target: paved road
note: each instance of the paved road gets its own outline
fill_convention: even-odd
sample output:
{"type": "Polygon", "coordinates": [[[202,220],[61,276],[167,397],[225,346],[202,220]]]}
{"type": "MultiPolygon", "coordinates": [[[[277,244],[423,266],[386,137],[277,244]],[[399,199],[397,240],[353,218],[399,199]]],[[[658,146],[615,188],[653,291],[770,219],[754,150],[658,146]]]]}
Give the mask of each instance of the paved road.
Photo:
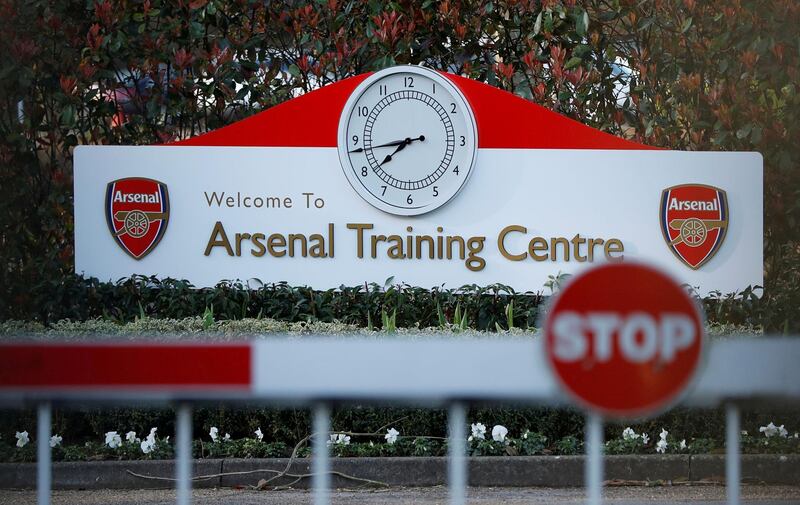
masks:
{"type": "MultiPolygon", "coordinates": [[[[605,489],[606,502],[612,504],[646,503],[652,505],[683,503],[719,505],[725,498],[724,486],[696,485],[692,486],[632,487],[614,487],[605,489]]],[[[469,505],[583,505],[584,496],[582,488],[471,488],[469,492],[469,505]]],[[[341,490],[334,492],[332,505],[447,505],[447,495],[445,487],[430,488],[412,488],[375,491],[341,490]]],[[[54,493],[53,505],[168,505],[174,503],[174,491],[154,490],[102,490],[98,491],[58,491],[54,493]]],[[[311,494],[305,491],[261,491],[226,489],[195,490],[195,505],[305,505],[311,503],[311,494]]],[[[754,505],[779,505],[800,504],[800,487],[747,485],[742,488],[743,503],[754,505]]],[[[36,503],[35,492],[0,490],[0,505],[32,505],[36,503]]]]}

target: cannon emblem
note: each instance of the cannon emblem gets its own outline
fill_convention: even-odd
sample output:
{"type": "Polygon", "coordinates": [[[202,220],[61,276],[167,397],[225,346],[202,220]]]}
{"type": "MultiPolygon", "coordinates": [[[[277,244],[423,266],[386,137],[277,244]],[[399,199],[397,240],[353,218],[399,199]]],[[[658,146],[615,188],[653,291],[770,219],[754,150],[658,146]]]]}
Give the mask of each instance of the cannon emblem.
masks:
{"type": "Polygon", "coordinates": [[[692,269],[698,269],[715,255],[723,243],[727,230],[729,219],[729,213],[726,192],[716,187],[698,184],[686,184],[665,189],[662,193],[660,215],[662,232],[671,252],[692,269]]]}
{"type": "Polygon", "coordinates": [[[155,180],[144,178],[125,178],[108,183],[106,195],[106,219],[113,238],[122,249],[132,257],[138,260],[144,257],[156,247],[165,233],[169,217],[169,198],[166,184],[155,180]]]}

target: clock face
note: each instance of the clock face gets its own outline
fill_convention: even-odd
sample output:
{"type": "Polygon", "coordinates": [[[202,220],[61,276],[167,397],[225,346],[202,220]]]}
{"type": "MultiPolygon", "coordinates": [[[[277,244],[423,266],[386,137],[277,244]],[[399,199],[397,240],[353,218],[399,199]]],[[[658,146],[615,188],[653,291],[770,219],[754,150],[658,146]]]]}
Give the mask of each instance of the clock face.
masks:
{"type": "Polygon", "coordinates": [[[414,66],[400,66],[377,72],[361,83],[354,91],[344,108],[339,125],[338,150],[344,172],[353,188],[370,204],[389,213],[401,215],[417,215],[432,211],[451,200],[465,184],[473,168],[477,149],[477,131],[471,109],[462,94],[447,78],[432,70],[414,66]]]}

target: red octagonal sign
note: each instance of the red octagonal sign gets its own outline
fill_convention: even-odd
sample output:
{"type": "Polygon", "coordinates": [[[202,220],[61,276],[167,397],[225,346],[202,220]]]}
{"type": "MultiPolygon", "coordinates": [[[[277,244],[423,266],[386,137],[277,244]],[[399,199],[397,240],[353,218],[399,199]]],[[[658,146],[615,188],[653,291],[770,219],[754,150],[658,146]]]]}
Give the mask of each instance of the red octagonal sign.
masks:
{"type": "Polygon", "coordinates": [[[659,270],[641,264],[625,262],[600,266],[576,276],[557,296],[549,311],[544,330],[547,358],[559,382],[579,404],[605,416],[620,418],[651,415],[665,408],[678,399],[692,380],[701,362],[704,345],[703,322],[698,306],[680,285],[659,270]]]}

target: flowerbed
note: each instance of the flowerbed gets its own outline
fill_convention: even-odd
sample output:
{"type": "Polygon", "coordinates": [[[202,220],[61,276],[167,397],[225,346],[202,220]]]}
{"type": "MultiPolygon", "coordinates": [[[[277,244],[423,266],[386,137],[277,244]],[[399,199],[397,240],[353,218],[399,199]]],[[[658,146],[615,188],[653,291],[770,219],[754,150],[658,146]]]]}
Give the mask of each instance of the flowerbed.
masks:
{"type": "MultiPolygon", "coordinates": [[[[159,438],[158,429],[153,427],[142,440],[134,430],[123,435],[115,431],[104,433],[104,442],[90,441],[83,444],[64,444],[62,435],[53,435],[49,441],[55,461],[129,460],[142,459],[171,459],[175,452],[170,436],[159,438]]],[[[330,432],[327,444],[332,454],[337,457],[425,456],[444,456],[447,452],[447,440],[442,437],[405,435],[392,426],[383,433],[330,432]]],[[[583,443],[579,438],[571,435],[552,442],[540,432],[526,430],[517,437],[510,436],[509,431],[505,426],[495,425],[488,435],[486,426],[479,422],[471,424],[466,453],[471,456],[502,456],[571,455],[583,453],[583,443]]],[[[260,427],[254,431],[251,437],[235,439],[227,433],[221,434],[217,427],[211,427],[207,436],[193,441],[193,457],[198,458],[249,458],[306,457],[310,455],[309,437],[305,437],[292,448],[283,442],[266,442],[260,427]]],[[[659,434],[637,433],[632,427],[625,427],[621,433],[607,441],[605,445],[605,454],[700,454],[721,452],[724,448],[713,438],[681,438],[662,428],[659,434]]],[[[800,433],[791,433],[782,425],[777,427],[772,422],[759,428],[758,435],[743,431],[741,437],[742,453],[800,453],[800,433]]],[[[36,444],[27,431],[15,433],[16,444],[11,445],[0,440],[0,462],[33,462],[36,456],[36,444]]]]}

